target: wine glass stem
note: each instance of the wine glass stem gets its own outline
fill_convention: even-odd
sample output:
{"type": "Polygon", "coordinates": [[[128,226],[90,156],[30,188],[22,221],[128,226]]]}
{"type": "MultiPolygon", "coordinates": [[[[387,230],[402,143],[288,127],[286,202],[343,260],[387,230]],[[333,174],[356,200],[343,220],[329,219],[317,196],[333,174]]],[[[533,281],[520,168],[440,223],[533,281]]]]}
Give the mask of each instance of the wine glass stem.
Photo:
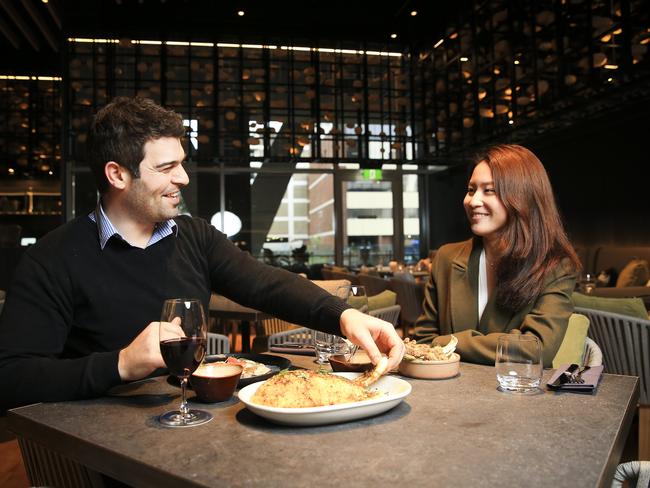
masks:
{"type": "Polygon", "coordinates": [[[185,377],[181,379],[182,398],[182,402],[179,409],[182,417],[184,421],[188,420],[189,416],[189,408],[186,399],[186,387],[188,379],[189,378],[185,377]]]}

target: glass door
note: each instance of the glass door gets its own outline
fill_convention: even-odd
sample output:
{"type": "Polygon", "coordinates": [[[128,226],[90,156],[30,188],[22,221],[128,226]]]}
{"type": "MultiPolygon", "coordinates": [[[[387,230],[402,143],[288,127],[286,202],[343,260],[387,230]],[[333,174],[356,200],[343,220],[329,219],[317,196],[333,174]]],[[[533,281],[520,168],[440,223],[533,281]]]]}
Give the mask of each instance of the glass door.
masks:
{"type": "Polygon", "coordinates": [[[337,263],[350,268],[357,268],[363,265],[371,266],[387,265],[389,261],[395,259],[402,260],[404,251],[402,208],[402,185],[400,180],[381,171],[361,170],[340,172],[337,176],[335,201],[337,206],[336,259],[337,263]]]}

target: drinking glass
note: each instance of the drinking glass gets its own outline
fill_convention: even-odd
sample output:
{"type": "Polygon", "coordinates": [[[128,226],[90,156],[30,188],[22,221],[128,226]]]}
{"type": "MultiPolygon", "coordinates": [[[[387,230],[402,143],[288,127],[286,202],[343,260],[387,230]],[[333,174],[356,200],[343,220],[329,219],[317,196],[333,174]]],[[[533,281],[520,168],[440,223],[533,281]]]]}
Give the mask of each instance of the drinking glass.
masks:
{"type": "MultiPolygon", "coordinates": [[[[356,352],[359,347],[353,344],[339,336],[319,331],[314,331],[313,336],[314,346],[316,353],[316,362],[319,364],[327,363],[330,355],[344,355],[348,361],[356,352]]],[[[354,308],[365,314],[368,309],[368,299],[366,293],[365,287],[356,285],[344,285],[337,288],[335,295],[342,299],[354,308]]]]}
{"type": "Polygon", "coordinates": [[[591,294],[596,286],[596,278],[594,274],[590,273],[583,273],[580,278],[578,285],[579,291],[585,294],[591,294]]]}
{"type": "Polygon", "coordinates": [[[206,411],[188,408],[186,397],[186,389],[189,376],[198,368],[206,353],[207,333],[207,325],[205,313],[201,302],[197,299],[182,299],[169,299],[164,302],[159,328],[160,348],[162,357],[170,373],[178,377],[181,384],[182,400],[179,410],[167,412],[160,416],[159,420],[162,425],[173,427],[186,427],[199,425],[212,420],[212,415],[206,411]]]}
{"type": "Polygon", "coordinates": [[[529,334],[506,334],[498,338],[495,367],[500,390],[505,391],[523,393],[533,393],[538,391],[541,383],[543,366],[542,362],[541,343],[537,337],[529,334]]]}
{"type": "Polygon", "coordinates": [[[346,341],[340,336],[316,330],[312,331],[313,337],[313,341],[316,354],[315,362],[319,364],[327,364],[331,355],[344,355],[347,359],[350,355],[351,351],[346,341]]]}
{"type": "Polygon", "coordinates": [[[368,309],[368,299],[365,287],[357,285],[341,285],[336,290],[335,295],[356,309],[363,313],[367,313],[368,309]]]}

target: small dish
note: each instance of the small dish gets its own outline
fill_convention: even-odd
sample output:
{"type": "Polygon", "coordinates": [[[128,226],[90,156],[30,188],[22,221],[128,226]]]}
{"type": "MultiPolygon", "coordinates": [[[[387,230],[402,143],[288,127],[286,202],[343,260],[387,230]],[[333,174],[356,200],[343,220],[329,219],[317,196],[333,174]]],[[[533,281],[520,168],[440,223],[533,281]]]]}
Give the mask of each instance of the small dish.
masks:
{"type": "Polygon", "coordinates": [[[329,357],[329,362],[331,367],[334,372],[364,372],[372,369],[372,364],[369,359],[365,355],[366,361],[361,358],[352,358],[352,360],[347,360],[344,355],[333,355],[329,357]]]}
{"type": "Polygon", "coordinates": [[[222,363],[208,364],[202,364],[190,377],[190,382],[199,400],[209,403],[221,402],[229,399],[233,394],[237,386],[240,377],[244,368],[240,365],[222,363]]]}
{"type": "Polygon", "coordinates": [[[453,377],[459,373],[460,357],[458,353],[452,353],[451,359],[440,361],[434,361],[414,360],[412,361],[402,360],[399,366],[399,373],[405,376],[421,379],[445,379],[453,377]]]}

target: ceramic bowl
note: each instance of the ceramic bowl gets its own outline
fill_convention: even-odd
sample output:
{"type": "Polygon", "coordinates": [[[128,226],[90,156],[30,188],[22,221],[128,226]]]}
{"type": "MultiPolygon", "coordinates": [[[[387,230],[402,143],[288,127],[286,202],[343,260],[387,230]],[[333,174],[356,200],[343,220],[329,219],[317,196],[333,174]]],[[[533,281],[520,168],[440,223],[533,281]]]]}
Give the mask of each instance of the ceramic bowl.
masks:
{"type": "Polygon", "coordinates": [[[199,400],[210,403],[221,402],[229,399],[234,393],[243,370],[243,366],[223,363],[203,363],[190,377],[190,383],[199,400]]]}
{"type": "Polygon", "coordinates": [[[410,361],[402,360],[399,366],[399,373],[405,376],[422,379],[444,379],[454,377],[459,373],[460,361],[460,356],[454,352],[449,360],[439,361],[428,361],[418,360],[410,361]]]}

